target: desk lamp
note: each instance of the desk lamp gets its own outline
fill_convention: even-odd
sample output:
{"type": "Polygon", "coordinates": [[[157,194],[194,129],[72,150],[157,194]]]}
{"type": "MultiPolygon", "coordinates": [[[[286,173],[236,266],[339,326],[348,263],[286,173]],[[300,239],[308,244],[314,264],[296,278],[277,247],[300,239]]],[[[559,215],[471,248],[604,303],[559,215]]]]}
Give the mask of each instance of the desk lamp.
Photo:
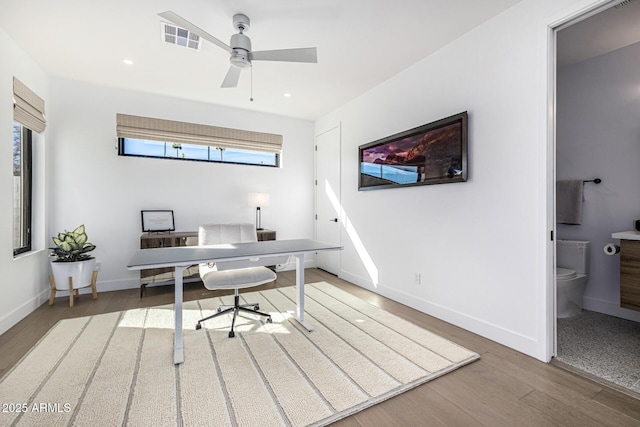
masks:
{"type": "Polygon", "coordinates": [[[269,206],[269,193],[248,193],[248,205],[256,208],[256,230],[264,230],[261,226],[261,207],[269,206]]]}

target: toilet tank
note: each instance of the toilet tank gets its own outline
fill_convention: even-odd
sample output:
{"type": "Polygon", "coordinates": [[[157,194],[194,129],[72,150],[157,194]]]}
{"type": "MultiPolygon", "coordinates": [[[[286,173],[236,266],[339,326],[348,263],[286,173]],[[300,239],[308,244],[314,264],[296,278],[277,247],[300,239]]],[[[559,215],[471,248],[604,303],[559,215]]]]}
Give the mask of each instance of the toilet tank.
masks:
{"type": "Polygon", "coordinates": [[[557,267],[568,268],[576,271],[576,273],[585,274],[589,273],[590,265],[590,241],[558,240],[556,242],[556,261],[557,267]]]}

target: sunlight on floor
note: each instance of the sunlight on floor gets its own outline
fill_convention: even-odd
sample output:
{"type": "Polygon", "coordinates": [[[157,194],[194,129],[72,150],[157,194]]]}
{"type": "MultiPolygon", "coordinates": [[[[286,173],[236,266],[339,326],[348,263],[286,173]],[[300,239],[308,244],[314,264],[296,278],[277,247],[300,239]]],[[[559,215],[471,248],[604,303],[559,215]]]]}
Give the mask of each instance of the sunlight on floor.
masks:
{"type": "MultiPolygon", "coordinates": [[[[173,304],[158,307],[135,309],[125,311],[117,327],[126,328],[157,329],[174,329],[175,321],[173,304]]],[[[294,317],[294,312],[281,313],[276,311],[268,312],[272,317],[272,323],[266,323],[260,318],[242,314],[238,315],[234,329],[239,332],[266,332],[272,334],[290,334],[284,324],[294,317]]],[[[183,330],[195,330],[195,326],[198,320],[213,314],[215,310],[206,309],[202,310],[196,307],[188,307],[186,302],[183,311],[183,330]]],[[[231,325],[232,314],[228,314],[203,322],[204,329],[217,330],[228,330],[231,325]]]]}

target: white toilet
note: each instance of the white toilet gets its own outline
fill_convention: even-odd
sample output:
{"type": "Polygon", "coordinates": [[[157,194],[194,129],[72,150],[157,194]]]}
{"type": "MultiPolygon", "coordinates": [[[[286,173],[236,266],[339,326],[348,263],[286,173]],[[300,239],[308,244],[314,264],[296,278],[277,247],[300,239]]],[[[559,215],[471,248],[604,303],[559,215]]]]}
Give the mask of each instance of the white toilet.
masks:
{"type": "Polygon", "coordinates": [[[571,317],[581,313],[582,309],[584,288],[588,278],[590,263],[590,241],[556,240],[556,265],[557,301],[557,318],[564,318],[571,317]]]}

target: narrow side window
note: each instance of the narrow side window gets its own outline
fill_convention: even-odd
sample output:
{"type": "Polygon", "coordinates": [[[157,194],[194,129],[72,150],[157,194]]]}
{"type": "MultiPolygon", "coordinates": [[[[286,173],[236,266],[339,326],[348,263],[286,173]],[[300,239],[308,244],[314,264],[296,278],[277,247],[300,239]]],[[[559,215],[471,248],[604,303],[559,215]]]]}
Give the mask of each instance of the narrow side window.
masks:
{"type": "Polygon", "coordinates": [[[14,121],[13,126],[13,251],[15,256],[19,254],[31,251],[32,189],[32,130],[14,121]]]}

